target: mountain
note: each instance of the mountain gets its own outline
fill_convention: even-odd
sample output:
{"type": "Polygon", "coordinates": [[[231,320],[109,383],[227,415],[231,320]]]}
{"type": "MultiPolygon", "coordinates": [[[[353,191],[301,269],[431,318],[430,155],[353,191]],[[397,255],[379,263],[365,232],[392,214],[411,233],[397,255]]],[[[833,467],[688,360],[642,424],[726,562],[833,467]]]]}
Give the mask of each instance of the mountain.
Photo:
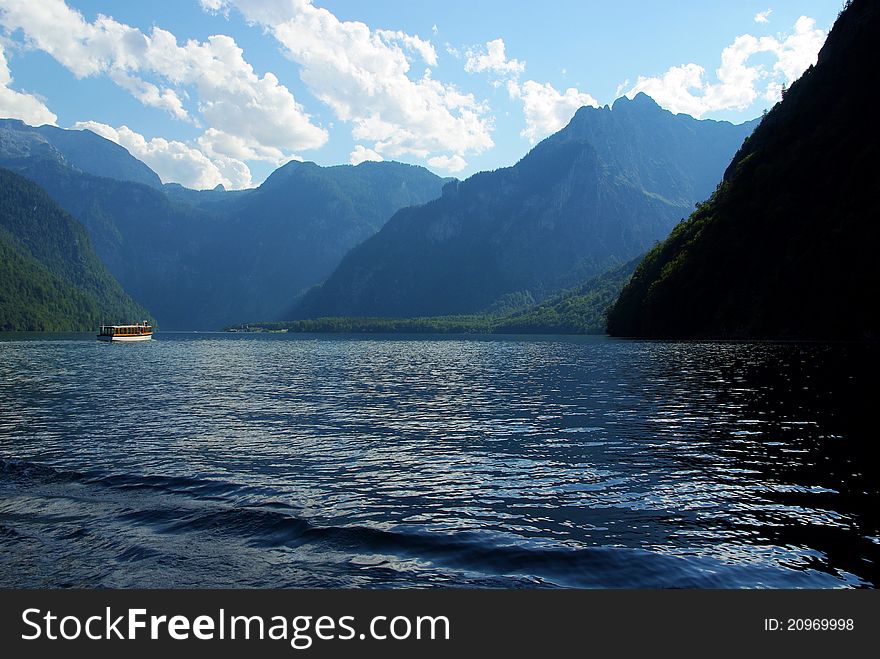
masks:
{"type": "Polygon", "coordinates": [[[59,207],[39,186],[5,169],[0,168],[0,330],[28,330],[51,331],[96,330],[101,322],[132,322],[150,318],[146,310],[131,299],[107,270],[95,253],[85,229],[73,218],[59,207]]]}
{"type": "Polygon", "coordinates": [[[33,127],[15,119],[0,119],[0,165],[14,170],[23,161],[39,159],[45,159],[61,163],[88,174],[143,184],[156,188],[162,188],[160,179],[147,165],[133,157],[125,148],[88,130],[67,130],[48,125],[33,127]]]}
{"type": "Polygon", "coordinates": [[[665,111],[643,93],[633,99],[621,98],[611,108],[581,108],[566,128],[540,143],[515,166],[474,175],[465,181],[446,184],[441,198],[420,207],[401,210],[374,236],[350,252],[325,284],[309,292],[291,312],[291,317],[344,316],[429,316],[481,311],[510,297],[541,300],[553,292],[579,284],[646,251],[713,189],[728,161],[755,125],[699,120],[665,111]]]}
{"type": "Polygon", "coordinates": [[[875,253],[879,238],[880,198],[880,143],[876,138],[876,99],[873,91],[880,79],[874,62],[880,31],[880,6],[868,0],[852,0],[838,18],[814,65],[785,92],[784,97],[768,114],[733,159],[715,193],[643,260],[609,315],[609,332],[618,336],[690,338],[876,338],[880,329],[873,296],[880,287],[880,271],[875,253]]]}
{"type": "MultiPolygon", "coordinates": [[[[252,323],[230,326],[229,331],[247,332],[376,333],[517,334],[605,334],[607,311],[629,279],[640,259],[634,260],[600,275],[571,290],[559,294],[538,305],[533,304],[524,309],[505,312],[502,306],[495,306],[491,313],[442,316],[398,318],[378,317],[324,317],[296,320],[252,323]]],[[[506,305],[527,304],[526,299],[507,299],[506,305]]]]}
{"type": "Polygon", "coordinates": [[[165,329],[211,327],[198,323],[202,316],[214,313],[214,299],[210,294],[213,280],[212,273],[217,266],[204,251],[221,219],[191,206],[173,204],[161,191],[145,185],[89,175],[56,161],[28,160],[19,163],[17,171],[42,187],[57,203],[86,227],[97,254],[113,275],[133,297],[146,306],[165,329]]]}
{"type": "MultiPolygon", "coordinates": [[[[230,218],[215,237],[215,258],[235,265],[236,276],[225,279],[226,294],[240,301],[235,310],[235,320],[259,319],[270,320],[281,318],[295,297],[329,276],[349,250],[377,232],[397,210],[437,198],[445,181],[424,168],[393,162],[364,162],[356,166],[347,165],[320,167],[314,163],[291,161],[271,174],[259,188],[234,198],[221,209],[230,218]]],[[[219,209],[215,202],[206,202],[204,208],[219,209]]]]}
{"type": "Polygon", "coordinates": [[[165,183],[162,188],[168,199],[175,203],[185,204],[209,211],[222,213],[224,207],[237,197],[248,194],[252,189],[245,189],[228,191],[220,184],[212,190],[196,190],[187,188],[177,183],[165,183]]]}
{"type": "Polygon", "coordinates": [[[544,302],[499,318],[493,329],[494,333],[589,334],[604,334],[606,330],[608,311],[632,275],[641,258],[639,257],[595,277],[573,289],[554,296],[544,302]]]}
{"type": "Polygon", "coordinates": [[[271,319],[280,317],[297,295],[327,277],[349,249],[374,233],[400,207],[425,202],[439,195],[445,181],[423,168],[391,162],[363,163],[357,166],[320,167],[312,163],[291,162],[276,171],[258,189],[238,191],[193,191],[178,185],[161,186],[132,180],[122,165],[103,176],[83,170],[85,157],[74,158],[73,141],[87,151],[88,140],[95,141],[96,154],[112,153],[122,148],[87,131],[37,130],[12,120],[0,122],[0,163],[38,183],[57,203],[84,224],[101,259],[129,293],[148,307],[165,329],[214,329],[249,318],[271,319]]]}

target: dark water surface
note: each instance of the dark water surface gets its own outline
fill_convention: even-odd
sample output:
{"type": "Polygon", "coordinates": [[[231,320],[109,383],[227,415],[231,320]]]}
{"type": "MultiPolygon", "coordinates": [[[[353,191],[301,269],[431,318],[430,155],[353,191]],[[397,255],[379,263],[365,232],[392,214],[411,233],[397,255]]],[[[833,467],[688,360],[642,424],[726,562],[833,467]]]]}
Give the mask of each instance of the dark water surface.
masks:
{"type": "Polygon", "coordinates": [[[56,340],[8,335],[0,339],[0,586],[190,586],[355,587],[451,586],[666,587],[871,587],[880,583],[880,481],[875,454],[877,348],[863,345],[627,342],[601,338],[370,338],[166,333],[147,344],[107,345],[88,335],[56,340]]]}

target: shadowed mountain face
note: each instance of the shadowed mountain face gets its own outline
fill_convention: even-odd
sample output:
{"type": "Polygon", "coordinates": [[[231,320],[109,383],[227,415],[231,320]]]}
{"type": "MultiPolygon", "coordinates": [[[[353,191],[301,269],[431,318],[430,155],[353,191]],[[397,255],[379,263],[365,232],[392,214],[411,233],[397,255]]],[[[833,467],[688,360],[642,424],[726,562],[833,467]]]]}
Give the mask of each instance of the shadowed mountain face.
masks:
{"type": "Polygon", "coordinates": [[[248,319],[278,319],[296,296],[328,276],[348,250],[377,231],[393,213],[404,206],[423,203],[438,196],[445,181],[423,168],[389,162],[323,168],[311,163],[292,162],[279,169],[256,190],[227,192],[221,189],[198,192],[172,185],[162,186],[152,171],[122,148],[88,131],[65,131],[48,127],[35,129],[11,120],[0,123],[0,162],[37,183],[87,228],[97,253],[126,290],[150,309],[164,329],[214,329],[248,319]],[[103,154],[120,155],[125,156],[105,171],[95,165],[103,154]],[[128,174],[144,170],[152,176],[139,183],[128,174]],[[96,158],[86,157],[92,149],[96,158]]]}
{"type": "Polygon", "coordinates": [[[51,331],[95,330],[100,322],[129,323],[148,319],[147,312],[129,297],[95,254],[87,233],[83,226],[56,204],[41,188],[30,181],[0,167],[0,330],[28,330],[51,331]]]}
{"type": "Polygon", "coordinates": [[[466,181],[447,184],[441,198],[421,207],[401,210],[374,236],[350,252],[326,283],[310,292],[290,313],[294,317],[354,315],[367,316],[420,316],[480,311],[509,298],[541,299],[630,260],[667,235],[672,226],[710,192],[720,178],[726,164],[753,127],[753,123],[736,126],[725,122],[699,121],[663,110],[643,93],[632,99],[620,98],[612,108],[581,108],[566,128],[543,141],[513,167],[475,175],[466,181]]]}
{"type": "Polygon", "coordinates": [[[221,278],[226,294],[240,301],[235,318],[227,322],[282,317],[293,299],[330,275],[348,251],[377,232],[397,210],[438,197],[444,181],[424,168],[393,162],[364,162],[357,166],[320,167],[315,164],[293,161],[278,169],[256,190],[236,197],[221,207],[216,204],[203,206],[223,212],[227,219],[216,235],[212,249],[213,258],[230,265],[233,276],[221,278]]]}
{"type": "Polygon", "coordinates": [[[849,338],[876,337],[880,328],[873,298],[880,284],[876,253],[880,212],[880,144],[876,138],[876,102],[872,96],[877,85],[876,46],[880,37],[880,7],[868,0],[854,0],[841,14],[818,57],[818,63],[793,84],[782,101],[770,111],[733,160],[715,194],[644,259],[609,315],[609,330],[613,335],[657,337],[805,338],[849,338]]]}
{"type": "Polygon", "coordinates": [[[139,183],[156,188],[161,188],[161,180],[147,165],[133,157],[125,148],[88,130],[66,130],[48,125],[33,127],[14,119],[0,119],[0,165],[16,170],[28,161],[37,160],[48,160],[63,164],[92,175],[139,183]]]}

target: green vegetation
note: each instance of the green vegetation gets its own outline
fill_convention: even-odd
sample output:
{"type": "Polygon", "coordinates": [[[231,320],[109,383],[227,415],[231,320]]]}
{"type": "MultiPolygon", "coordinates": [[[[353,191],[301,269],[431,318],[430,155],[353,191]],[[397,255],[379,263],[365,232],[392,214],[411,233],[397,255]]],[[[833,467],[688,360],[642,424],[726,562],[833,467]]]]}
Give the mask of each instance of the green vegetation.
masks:
{"type": "Polygon", "coordinates": [[[145,309],[132,301],[99,260],[83,227],[54,203],[38,186],[11,172],[0,168],[0,331],[59,331],[94,330],[102,322],[131,322],[150,318],[145,309]]]}
{"type": "Polygon", "coordinates": [[[872,297],[880,287],[880,269],[875,253],[880,237],[880,195],[876,194],[880,171],[880,142],[874,138],[877,123],[876,100],[871,96],[880,76],[872,61],[880,34],[880,6],[866,0],[855,0],[841,13],[815,65],[788,89],[783,100],[770,111],[733,160],[716,192],[643,259],[609,315],[609,332],[615,335],[682,338],[877,338],[880,326],[872,297]]]}
{"type": "Polygon", "coordinates": [[[605,332],[607,311],[631,275],[637,263],[637,259],[599,276],[572,290],[560,294],[539,305],[510,313],[496,313],[408,318],[358,317],[328,317],[293,321],[248,324],[227,328],[231,331],[267,332],[340,333],[379,333],[520,334],[601,334],[605,332]]]}
{"type": "Polygon", "coordinates": [[[466,316],[430,317],[405,319],[385,318],[330,317],[295,321],[288,321],[269,323],[256,323],[228,328],[229,331],[269,332],[324,333],[447,333],[454,334],[473,333],[484,334],[493,332],[496,320],[493,316],[472,315],[466,316]]]}
{"type": "Polygon", "coordinates": [[[67,131],[47,126],[34,128],[15,120],[0,120],[0,164],[39,184],[59,205],[84,225],[101,260],[130,294],[150,308],[165,328],[214,329],[244,317],[283,318],[297,296],[329,275],[349,249],[375,233],[400,208],[437,198],[445,181],[424,168],[387,162],[321,168],[313,163],[291,162],[275,171],[258,189],[242,191],[195,191],[172,185],[162,186],[154,172],[119,146],[88,131],[67,131]]]}
{"type": "Polygon", "coordinates": [[[94,299],[53,274],[44,266],[31,256],[4,230],[0,230],[0,331],[70,331],[95,329],[100,320],[98,305],[94,299]]]}
{"type": "MultiPolygon", "coordinates": [[[[528,302],[541,301],[639,255],[668,234],[672,227],[712,190],[728,161],[755,125],[697,120],[665,111],[643,93],[634,99],[620,98],[612,108],[581,108],[567,127],[540,143],[514,167],[476,174],[465,181],[446,184],[440,199],[398,212],[378,233],[351,250],[324,284],[309,291],[287,317],[302,318],[353,316],[418,317],[479,313],[496,305],[498,315],[528,302]]],[[[547,318],[555,328],[583,328],[582,321],[547,318]]]]}
{"type": "Polygon", "coordinates": [[[598,332],[603,325],[607,294],[597,291],[560,301],[559,294],[645,251],[710,191],[722,168],[752,126],[698,120],[664,111],[645,95],[620,99],[610,108],[582,108],[566,128],[542,142],[514,167],[478,174],[463,182],[439,178],[424,168],[388,162],[323,167],[295,160],[277,169],[258,189],[196,191],[160,183],[156,174],[122,148],[88,131],[67,131],[49,126],[34,128],[14,120],[0,120],[0,164],[34,181],[86,228],[97,255],[129,294],[149,308],[166,329],[215,329],[244,318],[277,319],[355,316],[421,318],[418,327],[484,328],[491,317],[494,331],[598,332]]]}
{"type": "Polygon", "coordinates": [[[604,334],[606,330],[608,311],[617,298],[621,290],[629,280],[640,257],[621,266],[614,268],[576,288],[558,295],[536,306],[501,317],[494,330],[498,333],[604,334]]]}

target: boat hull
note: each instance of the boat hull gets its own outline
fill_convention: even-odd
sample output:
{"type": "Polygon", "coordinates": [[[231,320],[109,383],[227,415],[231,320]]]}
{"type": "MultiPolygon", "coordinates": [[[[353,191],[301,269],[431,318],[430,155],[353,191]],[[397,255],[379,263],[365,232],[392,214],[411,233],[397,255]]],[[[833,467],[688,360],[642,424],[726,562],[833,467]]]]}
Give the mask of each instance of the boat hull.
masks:
{"type": "Polygon", "coordinates": [[[146,334],[144,335],[121,335],[117,336],[101,335],[97,337],[99,341],[114,342],[137,342],[148,341],[152,339],[152,334],[146,334]]]}

